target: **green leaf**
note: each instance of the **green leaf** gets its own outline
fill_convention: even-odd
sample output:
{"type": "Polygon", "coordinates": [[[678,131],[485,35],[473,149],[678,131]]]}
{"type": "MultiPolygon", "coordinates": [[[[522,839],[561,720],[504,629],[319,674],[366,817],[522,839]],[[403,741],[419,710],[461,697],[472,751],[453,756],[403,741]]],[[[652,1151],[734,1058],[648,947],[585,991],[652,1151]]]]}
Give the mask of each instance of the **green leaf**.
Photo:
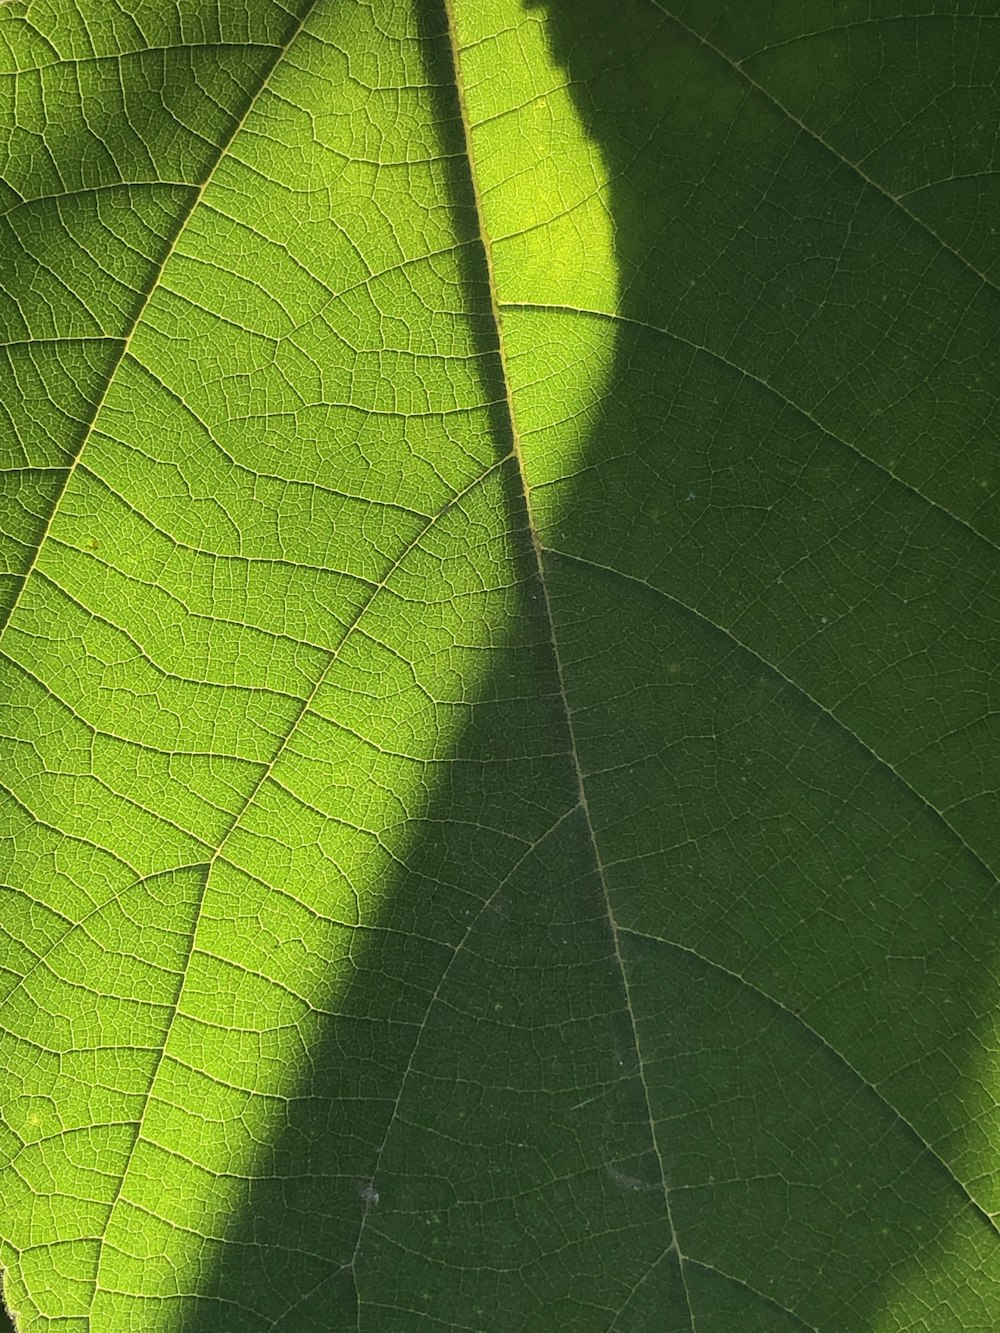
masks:
{"type": "Polygon", "coordinates": [[[998,972],[998,280],[996,148],[1000,23],[980,0],[662,5],[656,0],[315,0],[315,4],[9,0],[0,9],[3,517],[4,828],[0,1172],[4,1297],[20,1329],[218,1333],[447,1330],[632,1333],[991,1329],[1000,1326],[998,972]]]}

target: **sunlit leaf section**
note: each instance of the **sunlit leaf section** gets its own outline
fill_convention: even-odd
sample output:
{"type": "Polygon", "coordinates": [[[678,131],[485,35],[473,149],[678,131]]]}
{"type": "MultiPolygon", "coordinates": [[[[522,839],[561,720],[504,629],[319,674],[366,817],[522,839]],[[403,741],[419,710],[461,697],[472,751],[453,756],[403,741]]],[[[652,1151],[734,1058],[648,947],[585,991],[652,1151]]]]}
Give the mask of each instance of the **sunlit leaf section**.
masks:
{"type": "MultiPolygon", "coordinates": [[[[496,428],[486,383],[497,343],[470,202],[460,197],[450,145],[456,118],[412,9],[319,3],[274,53],[237,125],[217,131],[192,197],[177,194],[166,261],[128,278],[149,288],[123,351],[104,367],[91,424],[82,406],[65,482],[2,641],[8,682],[5,1065],[19,1072],[4,1124],[5,1297],[28,1325],[77,1329],[176,1328],[220,1248],[254,1155],[275,1127],[321,1021],[330,1018],[364,933],[373,930],[412,823],[424,810],[504,629],[517,576],[504,518],[508,439],[496,428]]],[[[132,118],[129,64],[81,63],[82,85],[116,71],[135,143],[166,132],[167,120],[132,118]]],[[[11,40],[30,44],[38,33],[8,24],[11,40]]],[[[89,265],[86,231],[76,236],[81,266],[89,265]]],[[[53,43],[71,41],[52,12],[53,43]]],[[[100,214],[114,228],[114,195],[100,214]]],[[[212,89],[201,86],[207,126],[212,89]]]]}

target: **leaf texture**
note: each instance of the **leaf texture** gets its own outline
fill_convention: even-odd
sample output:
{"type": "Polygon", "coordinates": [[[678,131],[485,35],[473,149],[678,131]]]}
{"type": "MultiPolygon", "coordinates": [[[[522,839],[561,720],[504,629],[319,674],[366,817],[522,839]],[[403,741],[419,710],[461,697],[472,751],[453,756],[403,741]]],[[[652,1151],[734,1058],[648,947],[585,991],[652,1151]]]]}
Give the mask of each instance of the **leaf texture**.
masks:
{"type": "Polygon", "coordinates": [[[595,0],[316,0],[312,5],[8,1],[0,10],[2,271],[4,839],[0,1015],[3,1294],[19,1328],[85,1333],[407,1333],[416,1328],[591,1333],[769,1333],[992,1329],[1000,1324],[997,991],[997,342],[996,146],[1000,26],[985,4],[600,4],[595,0]]]}

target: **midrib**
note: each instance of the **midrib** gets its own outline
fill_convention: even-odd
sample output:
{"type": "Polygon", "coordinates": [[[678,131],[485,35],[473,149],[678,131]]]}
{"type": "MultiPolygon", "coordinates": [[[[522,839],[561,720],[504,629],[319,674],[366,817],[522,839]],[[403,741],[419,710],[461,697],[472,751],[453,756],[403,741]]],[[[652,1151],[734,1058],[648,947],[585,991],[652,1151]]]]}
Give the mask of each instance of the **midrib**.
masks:
{"type": "Polygon", "coordinates": [[[487,280],[512,451],[518,470],[526,524],[531,537],[535,570],[552,647],[553,660],[580,809],[585,822],[594,865],[601,888],[612,945],[629,1021],[653,1148],[657,1158],[670,1243],[676,1256],[692,1331],[696,1324],[688,1290],[683,1257],[674,1225],[663,1156],[657,1136],[650,1092],[646,1077],[627,973],[620,945],[620,934],[594,829],[568,694],[561,652],[544,568],[544,547],[539,536],[531,501],[531,490],[525,466],[505,345],[501,304],[496,284],[491,239],[486,223],[478,175],[472,127],[462,73],[462,56],[454,13],[454,0],[443,0],[454,79],[464,139],[466,163],[487,280]]]}

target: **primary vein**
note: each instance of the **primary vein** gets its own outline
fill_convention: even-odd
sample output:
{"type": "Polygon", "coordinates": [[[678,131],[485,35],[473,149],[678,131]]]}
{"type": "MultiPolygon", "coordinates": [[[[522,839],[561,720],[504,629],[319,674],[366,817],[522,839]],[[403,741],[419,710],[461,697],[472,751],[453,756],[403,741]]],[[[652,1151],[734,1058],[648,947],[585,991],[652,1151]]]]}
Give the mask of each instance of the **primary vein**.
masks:
{"type": "Polygon", "coordinates": [[[663,1156],[657,1135],[652,1103],[640,1048],[637,1023],[620,943],[619,930],[611,903],[606,874],[597,843],[567,690],[564,669],[544,568],[544,555],[531,504],[530,491],[521,445],[504,340],[501,307],[496,285],[491,240],[486,226],[476,166],[471,120],[468,111],[461,69],[461,55],[452,0],[443,0],[455,83],[466,150],[466,158],[485,265],[501,375],[503,381],[511,447],[518,469],[527,525],[531,539],[537,580],[542,596],[577,791],[594,862],[601,887],[616,966],[619,973],[635,1051],[653,1149],[657,1158],[670,1243],[675,1251],[692,1333],[696,1325],[684,1270],[684,1260],[674,1224],[663,1156]]]}

